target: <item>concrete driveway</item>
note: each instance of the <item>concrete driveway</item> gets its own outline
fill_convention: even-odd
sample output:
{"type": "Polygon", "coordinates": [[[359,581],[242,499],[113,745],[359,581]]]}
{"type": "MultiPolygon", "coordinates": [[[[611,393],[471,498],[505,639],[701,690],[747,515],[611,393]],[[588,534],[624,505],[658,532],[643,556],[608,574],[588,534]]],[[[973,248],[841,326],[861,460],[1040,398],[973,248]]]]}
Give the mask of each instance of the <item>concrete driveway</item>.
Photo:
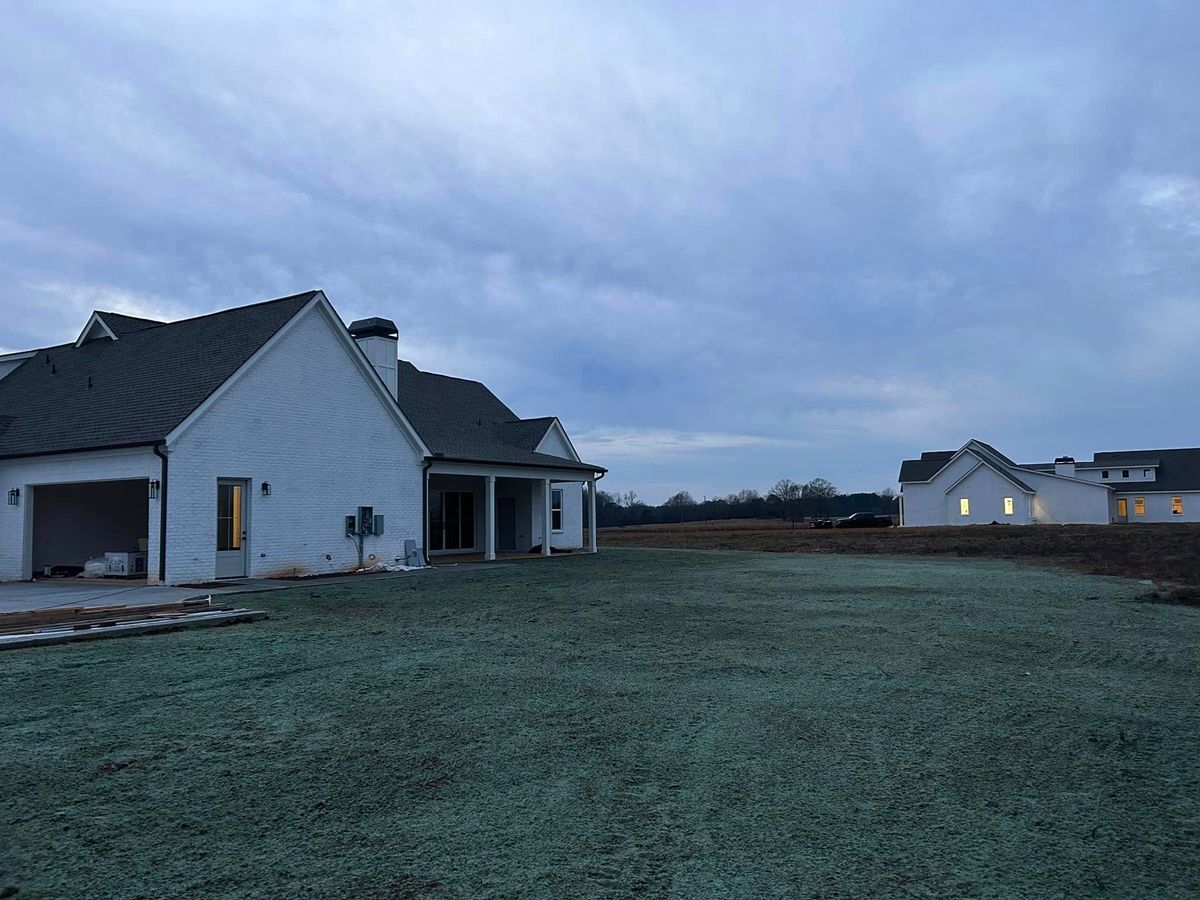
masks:
{"type": "Polygon", "coordinates": [[[148,585],[143,580],[91,579],[62,578],[58,579],[43,579],[32,582],[0,582],[0,613],[56,607],[126,605],[134,605],[178,602],[190,598],[326,585],[394,578],[416,577],[431,573],[444,574],[482,570],[513,563],[474,563],[467,565],[440,565],[408,572],[368,573],[335,577],[297,580],[238,579],[218,588],[203,588],[148,585]]]}

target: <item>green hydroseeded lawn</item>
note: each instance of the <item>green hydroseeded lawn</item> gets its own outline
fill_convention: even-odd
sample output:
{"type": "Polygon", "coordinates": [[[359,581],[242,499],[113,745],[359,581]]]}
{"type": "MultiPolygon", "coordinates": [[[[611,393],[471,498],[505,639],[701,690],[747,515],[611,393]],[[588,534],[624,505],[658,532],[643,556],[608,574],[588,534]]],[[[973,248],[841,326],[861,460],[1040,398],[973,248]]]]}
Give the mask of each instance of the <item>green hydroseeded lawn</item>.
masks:
{"type": "Polygon", "coordinates": [[[983,561],[620,550],[470,571],[440,572],[349,585],[315,586],[238,598],[272,614],[264,623],[0,653],[0,897],[171,897],[647,896],[660,897],[1195,895],[1200,892],[1200,714],[1198,710],[1200,609],[1141,602],[1139,583],[983,561]]]}

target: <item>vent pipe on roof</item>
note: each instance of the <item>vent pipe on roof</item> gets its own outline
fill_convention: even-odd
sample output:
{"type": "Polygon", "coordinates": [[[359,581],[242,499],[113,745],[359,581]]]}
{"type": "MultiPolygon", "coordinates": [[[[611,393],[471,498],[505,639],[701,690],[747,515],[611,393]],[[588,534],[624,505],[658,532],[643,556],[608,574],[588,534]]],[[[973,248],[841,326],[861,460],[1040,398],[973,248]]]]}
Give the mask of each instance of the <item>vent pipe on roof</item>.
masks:
{"type": "Polygon", "coordinates": [[[388,319],[374,317],[352,322],[349,328],[350,334],[362,349],[367,358],[394,398],[398,398],[398,329],[394,322],[388,319]]]}
{"type": "Polygon", "coordinates": [[[1072,456],[1062,456],[1055,459],[1055,474],[1068,477],[1075,477],[1076,471],[1076,462],[1072,456]]]}

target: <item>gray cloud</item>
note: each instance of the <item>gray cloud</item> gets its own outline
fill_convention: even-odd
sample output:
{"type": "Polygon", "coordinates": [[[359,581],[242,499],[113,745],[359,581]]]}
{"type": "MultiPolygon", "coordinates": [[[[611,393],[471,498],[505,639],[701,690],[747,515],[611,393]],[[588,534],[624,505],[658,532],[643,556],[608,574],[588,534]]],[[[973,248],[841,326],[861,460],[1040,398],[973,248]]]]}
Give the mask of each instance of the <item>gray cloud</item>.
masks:
{"type": "Polygon", "coordinates": [[[1192,348],[1200,334],[1200,184],[1194,35],[1200,16],[1192,4],[1044,4],[870,3],[830,10],[767,3],[737,10],[704,5],[280,4],[277,8],[124,2],[8,11],[0,81],[0,247],[0,347],[17,348],[71,339],[93,306],[175,317],[322,286],[345,317],[385,313],[402,324],[402,350],[420,366],[485,379],[524,415],[555,413],[615,465],[607,483],[658,499],[678,488],[709,494],[821,474],[848,488],[879,488],[893,479],[899,455],[981,436],[1020,456],[1197,442],[1182,408],[1200,385],[1192,348]]]}

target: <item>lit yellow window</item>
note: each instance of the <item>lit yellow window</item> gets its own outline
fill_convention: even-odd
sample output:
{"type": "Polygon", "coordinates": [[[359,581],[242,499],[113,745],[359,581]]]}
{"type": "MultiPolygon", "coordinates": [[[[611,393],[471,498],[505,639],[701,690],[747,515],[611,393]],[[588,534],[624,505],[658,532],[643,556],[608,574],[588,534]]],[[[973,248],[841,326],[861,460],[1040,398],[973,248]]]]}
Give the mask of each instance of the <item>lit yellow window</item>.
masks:
{"type": "Polygon", "coordinates": [[[1183,515],[1183,497],[1171,497],[1172,515],[1183,515]]]}
{"type": "Polygon", "coordinates": [[[1014,514],[1014,499],[1011,497],[1004,497],[1004,514],[1010,516],[1014,514]]]}
{"type": "Polygon", "coordinates": [[[968,498],[960,498],[960,515],[966,516],[970,514],[970,506],[968,498]]]}
{"type": "Polygon", "coordinates": [[[1145,497],[1134,497],[1134,512],[1135,516],[1145,516],[1145,497]]]}
{"type": "Polygon", "coordinates": [[[1117,499],[1117,515],[1121,518],[1126,518],[1128,515],[1128,501],[1124,498],[1117,499]]]}

